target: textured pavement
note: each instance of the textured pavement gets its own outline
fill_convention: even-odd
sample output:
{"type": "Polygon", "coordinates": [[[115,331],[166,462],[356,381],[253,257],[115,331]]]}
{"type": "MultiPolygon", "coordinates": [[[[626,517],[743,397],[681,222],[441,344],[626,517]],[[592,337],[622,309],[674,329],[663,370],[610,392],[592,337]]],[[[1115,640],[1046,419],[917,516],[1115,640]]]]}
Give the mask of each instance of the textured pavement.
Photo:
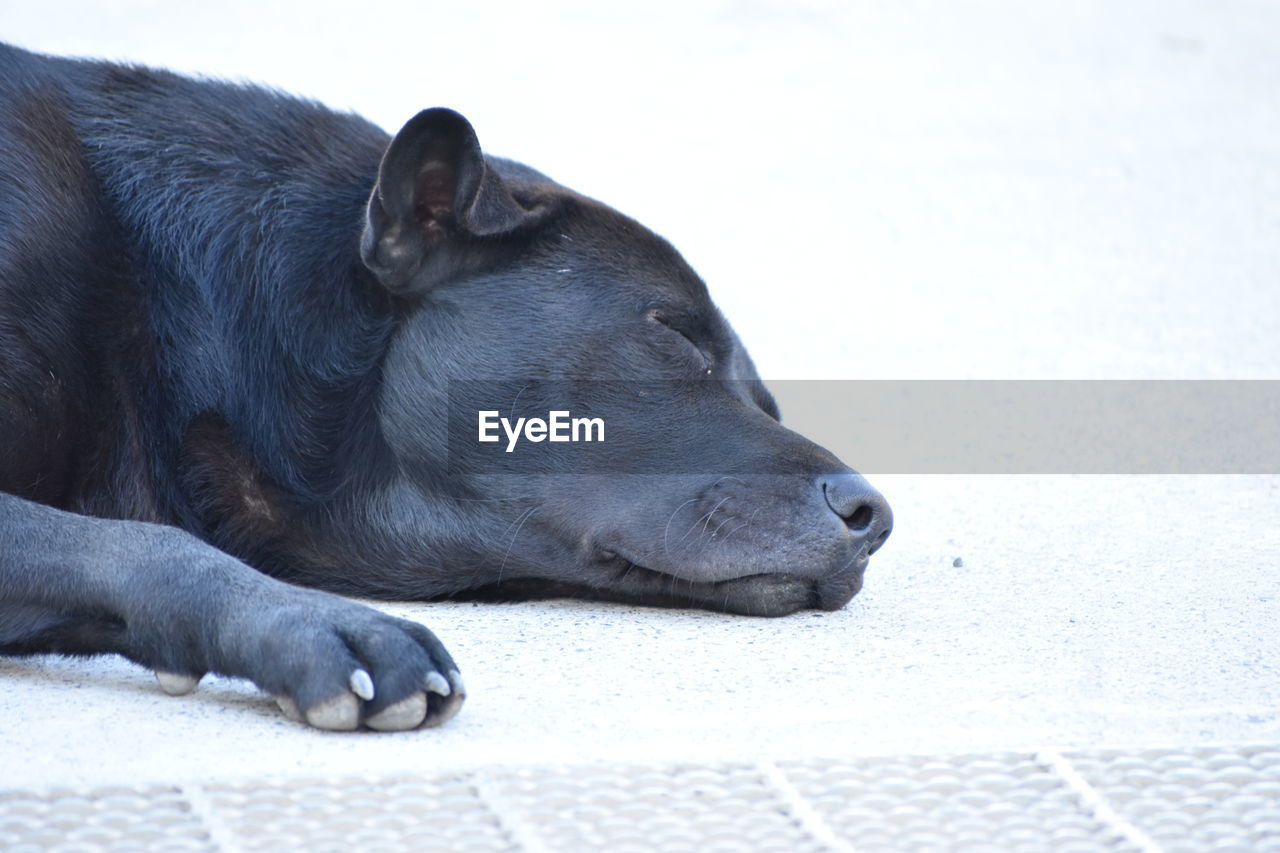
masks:
{"type": "Polygon", "coordinates": [[[618,764],[572,768],[494,768],[464,772],[100,788],[95,790],[0,793],[0,845],[11,851],[159,848],[200,851],[307,849],[395,851],[663,851],[670,853],[753,850],[779,853],[918,850],[1053,851],[1272,851],[1280,849],[1280,751],[1265,748],[1199,749],[1009,753],[840,760],[730,762],[705,765],[618,764]]]}
{"type": "MultiPolygon", "coordinates": [[[[32,48],[126,58],[267,82],[365,113],[391,129],[424,105],[451,105],[470,117],[489,151],[524,160],[573,187],[612,203],[672,239],[704,276],[768,379],[1030,378],[1280,379],[1280,5],[1252,2],[689,2],[667,5],[386,3],[381,15],[341,5],[238,2],[187,10],[161,3],[27,4],[0,0],[3,37],[32,48]]],[[[166,697],[148,674],[119,660],[0,660],[0,790],[152,783],[226,784],[269,777],[418,774],[626,762],[848,761],[873,756],[1280,743],[1280,523],[1280,477],[918,476],[877,476],[898,520],[892,540],[872,561],[865,590],[844,611],[767,620],[567,602],[509,605],[399,605],[387,608],[430,624],[462,664],[472,698],[445,729],[401,735],[330,735],[292,725],[247,684],[208,678],[191,697],[166,697]]]]}

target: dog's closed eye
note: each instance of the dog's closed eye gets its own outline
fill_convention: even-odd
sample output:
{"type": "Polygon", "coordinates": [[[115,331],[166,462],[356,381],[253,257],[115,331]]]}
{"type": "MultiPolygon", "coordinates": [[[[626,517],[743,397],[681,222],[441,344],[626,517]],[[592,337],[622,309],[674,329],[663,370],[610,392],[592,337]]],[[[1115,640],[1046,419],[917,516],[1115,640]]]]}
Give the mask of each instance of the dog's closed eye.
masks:
{"type": "Polygon", "coordinates": [[[689,325],[679,319],[657,309],[649,311],[647,315],[648,319],[667,333],[671,333],[683,340],[683,345],[686,351],[691,350],[698,358],[701,371],[709,376],[713,372],[714,357],[704,348],[697,341],[689,330],[689,325]]]}

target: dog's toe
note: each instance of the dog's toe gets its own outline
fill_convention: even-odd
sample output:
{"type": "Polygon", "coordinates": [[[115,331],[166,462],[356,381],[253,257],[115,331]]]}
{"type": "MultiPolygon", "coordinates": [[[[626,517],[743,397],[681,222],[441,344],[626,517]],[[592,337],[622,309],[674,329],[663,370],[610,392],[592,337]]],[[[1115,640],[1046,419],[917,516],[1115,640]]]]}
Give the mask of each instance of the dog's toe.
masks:
{"type": "Polygon", "coordinates": [[[428,712],[428,699],[426,693],[418,692],[365,719],[365,725],[372,729],[380,731],[397,731],[415,728],[422,724],[428,712]]]}
{"type": "Polygon", "coordinates": [[[344,693],[332,699],[317,704],[305,712],[305,719],[308,724],[316,728],[337,731],[348,731],[356,729],[360,722],[360,704],[358,699],[353,693],[344,693]]]}
{"type": "Polygon", "coordinates": [[[186,695],[192,692],[199,682],[200,677],[156,670],[155,674],[157,681],[164,692],[172,696],[186,695]]]}
{"type": "Polygon", "coordinates": [[[306,721],[296,702],[291,697],[285,696],[276,696],[276,703],[285,717],[292,721],[302,723],[306,721]]]}
{"type": "Polygon", "coordinates": [[[466,690],[459,673],[455,670],[451,670],[448,675],[450,690],[448,694],[428,695],[429,703],[428,713],[422,725],[427,728],[439,726],[446,722],[459,712],[466,698],[466,690]]]}

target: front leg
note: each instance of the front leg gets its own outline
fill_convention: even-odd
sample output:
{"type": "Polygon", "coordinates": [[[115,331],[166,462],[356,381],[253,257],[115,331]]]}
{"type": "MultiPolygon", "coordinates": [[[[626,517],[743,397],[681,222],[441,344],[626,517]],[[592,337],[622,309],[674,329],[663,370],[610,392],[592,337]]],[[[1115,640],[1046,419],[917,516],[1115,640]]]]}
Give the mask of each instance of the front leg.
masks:
{"type": "Polygon", "coordinates": [[[459,710],[465,695],[455,664],[436,637],[426,628],[327,593],[295,587],[269,577],[177,528],[138,522],[104,520],[67,513],[0,493],[0,654],[119,654],[154,670],[167,692],[186,692],[207,672],[249,679],[278,699],[285,713],[324,729],[404,729],[442,724],[459,710]]]}

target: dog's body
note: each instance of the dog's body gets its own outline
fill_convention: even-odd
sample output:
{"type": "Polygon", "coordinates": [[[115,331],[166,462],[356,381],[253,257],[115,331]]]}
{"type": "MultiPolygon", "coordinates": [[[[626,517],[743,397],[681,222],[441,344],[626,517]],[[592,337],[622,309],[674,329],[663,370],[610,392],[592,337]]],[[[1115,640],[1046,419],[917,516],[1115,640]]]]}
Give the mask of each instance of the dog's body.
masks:
{"type": "Polygon", "coordinates": [[[891,520],[884,499],[829,454],[784,428],[741,345],[678,253],[639,225],[517,163],[484,157],[466,120],[444,109],[421,112],[393,139],[361,119],[275,93],[131,67],[44,57],[0,45],[0,653],[119,653],[157,670],[167,688],[185,690],[207,670],[250,678],[316,726],[393,728],[440,723],[461,705],[461,683],[446,652],[427,630],[311,588],[390,598],[575,595],[778,616],[805,607],[837,608],[858,591],[868,555],[888,536],[891,520]],[[582,392],[610,416],[609,453],[638,466],[564,476],[551,454],[530,469],[502,468],[451,442],[443,428],[458,380],[514,379],[521,390],[566,377],[645,379],[656,393],[582,392]]]}

